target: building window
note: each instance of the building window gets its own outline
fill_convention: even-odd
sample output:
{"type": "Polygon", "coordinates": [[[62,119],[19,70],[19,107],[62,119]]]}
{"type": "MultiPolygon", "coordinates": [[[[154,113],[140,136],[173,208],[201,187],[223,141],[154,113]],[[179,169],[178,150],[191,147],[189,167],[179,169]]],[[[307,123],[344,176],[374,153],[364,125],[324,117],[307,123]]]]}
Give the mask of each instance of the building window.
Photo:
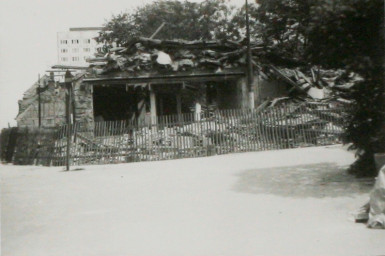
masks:
{"type": "Polygon", "coordinates": [[[68,49],[61,49],[61,53],[67,53],[68,51],[68,49]]]}
{"type": "Polygon", "coordinates": [[[66,40],[60,40],[60,43],[63,44],[67,44],[69,42],[66,40]]]}
{"type": "Polygon", "coordinates": [[[69,59],[67,57],[63,57],[62,56],[61,61],[65,62],[69,59]]]}
{"type": "Polygon", "coordinates": [[[79,49],[78,48],[74,48],[73,47],[72,52],[75,53],[79,52],[79,49]]]}
{"type": "Polygon", "coordinates": [[[91,40],[89,39],[84,39],[84,43],[86,44],[90,44],[91,42],[91,40]]]}
{"type": "Polygon", "coordinates": [[[86,52],[90,52],[90,48],[84,48],[83,51],[86,52]]]}
{"type": "Polygon", "coordinates": [[[72,57],[72,61],[79,61],[79,57],[72,57]]]}
{"type": "Polygon", "coordinates": [[[72,44],[79,44],[79,40],[77,39],[72,39],[72,44]]]}

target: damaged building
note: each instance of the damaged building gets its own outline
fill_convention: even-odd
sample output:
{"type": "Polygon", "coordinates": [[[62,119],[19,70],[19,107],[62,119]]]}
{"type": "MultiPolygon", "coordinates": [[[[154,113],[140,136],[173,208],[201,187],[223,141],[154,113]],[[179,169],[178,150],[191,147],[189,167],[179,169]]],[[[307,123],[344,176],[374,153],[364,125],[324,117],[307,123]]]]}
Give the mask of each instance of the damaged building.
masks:
{"type": "MultiPolygon", "coordinates": [[[[52,67],[65,79],[57,81],[46,75],[26,92],[20,104],[20,112],[17,118],[19,127],[37,126],[39,101],[41,107],[42,127],[58,126],[49,132],[43,129],[35,129],[39,139],[26,146],[21,138],[17,147],[32,149],[28,151],[16,151],[18,162],[44,161],[46,165],[63,165],[70,158],[77,164],[124,162],[170,159],[218,154],[332,144],[340,141],[339,137],[343,131],[345,112],[344,104],[349,104],[345,97],[360,77],[342,70],[323,70],[317,67],[300,67],[290,68],[272,63],[264,55],[264,49],[252,43],[253,59],[252,91],[255,109],[250,110],[250,89],[247,84],[246,67],[246,47],[243,42],[162,40],[139,38],[122,47],[113,47],[89,60],[89,67],[57,66],[52,67]],[[71,130],[67,124],[66,117],[71,118],[71,130]]],[[[20,136],[27,134],[21,131],[20,136]]]]}
{"type": "MultiPolygon", "coordinates": [[[[158,116],[227,109],[248,108],[248,90],[246,83],[245,65],[246,61],[245,51],[239,43],[228,41],[202,41],[160,40],[144,38],[140,38],[133,41],[126,47],[111,48],[106,55],[90,59],[90,74],[82,82],[92,87],[94,114],[95,120],[105,120],[144,119],[158,116]]],[[[254,92],[257,100],[264,96],[277,97],[287,95],[287,84],[261,81],[258,76],[254,76],[254,80],[263,95],[259,95],[256,89],[254,92]]]]}
{"type": "MultiPolygon", "coordinates": [[[[234,109],[244,109],[249,107],[249,92],[246,81],[246,48],[243,42],[223,41],[201,41],[161,40],[145,38],[137,38],[124,47],[109,48],[107,52],[88,60],[90,68],[77,71],[72,82],[71,112],[73,121],[92,123],[96,121],[132,120],[148,122],[158,116],[188,113],[203,113],[217,110],[234,109]]],[[[306,72],[299,69],[280,68],[269,63],[260,56],[261,46],[252,44],[254,73],[253,80],[254,105],[258,106],[262,103],[286,97],[307,100],[319,101],[330,98],[331,91],[348,89],[355,82],[346,82],[341,86],[336,82],[342,73],[338,71],[326,71],[311,69],[306,72]]],[[[62,125],[65,121],[65,85],[54,81],[45,75],[40,83],[43,88],[41,94],[43,114],[43,126],[62,125]]],[[[35,83],[24,95],[17,118],[19,126],[37,125],[37,96],[35,83]]],[[[66,70],[75,67],[55,66],[53,68],[66,70]]]]}

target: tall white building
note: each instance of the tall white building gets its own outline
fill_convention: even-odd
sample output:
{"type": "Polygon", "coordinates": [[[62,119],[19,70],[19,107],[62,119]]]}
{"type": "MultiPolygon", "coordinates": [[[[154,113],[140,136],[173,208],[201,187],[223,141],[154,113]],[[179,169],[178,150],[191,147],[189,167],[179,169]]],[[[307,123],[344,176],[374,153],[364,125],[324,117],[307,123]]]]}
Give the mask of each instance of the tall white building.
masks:
{"type": "Polygon", "coordinates": [[[78,28],[70,28],[69,31],[63,32],[58,32],[57,35],[58,64],[62,65],[81,66],[87,66],[86,58],[93,57],[97,50],[98,44],[93,38],[97,37],[99,31],[103,28],[99,27],[82,27],[78,28]]]}

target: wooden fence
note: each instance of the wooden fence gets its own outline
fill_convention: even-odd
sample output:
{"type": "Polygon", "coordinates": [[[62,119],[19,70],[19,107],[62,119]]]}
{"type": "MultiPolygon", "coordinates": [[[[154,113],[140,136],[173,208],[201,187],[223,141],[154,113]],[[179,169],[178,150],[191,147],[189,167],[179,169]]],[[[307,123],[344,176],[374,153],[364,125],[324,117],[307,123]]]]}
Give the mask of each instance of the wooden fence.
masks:
{"type": "MultiPolygon", "coordinates": [[[[343,108],[332,107],[327,104],[314,104],[304,103],[294,105],[292,104],[266,108],[262,110],[223,110],[208,114],[189,114],[160,116],[153,120],[141,121],[112,121],[89,123],[76,123],[71,128],[71,163],[76,165],[93,164],[101,164],[172,159],[207,156],[218,154],[226,154],[236,152],[258,151],[333,144],[340,143],[340,136],[343,130],[345,112],[343,108]]],[[[35,162],[48,165],[65,165],[67,140],[66,136],[68,127],[64,126],[53,132],[40,136],[38,152],[24,153],[30,155],[28,163],[35,162]]]]}

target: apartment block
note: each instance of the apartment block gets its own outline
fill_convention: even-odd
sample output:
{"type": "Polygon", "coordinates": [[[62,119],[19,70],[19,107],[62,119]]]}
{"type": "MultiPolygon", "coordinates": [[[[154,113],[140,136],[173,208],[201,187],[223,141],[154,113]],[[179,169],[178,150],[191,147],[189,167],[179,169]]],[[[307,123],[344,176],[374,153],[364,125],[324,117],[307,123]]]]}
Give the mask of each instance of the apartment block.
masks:
{"type": "Polygon", "coordinates": [[[98,45],[94,38],[98,36],[98,32],[103,28],[99,27],[79,27],[77,28],[70,28],[69,31],[61,32],[57,32],[57,44],[58,60],[58,64],[62,65],[81,66],[86,66],[87,64],[86,59],[94,56],[97,51],[98,45]]]}

